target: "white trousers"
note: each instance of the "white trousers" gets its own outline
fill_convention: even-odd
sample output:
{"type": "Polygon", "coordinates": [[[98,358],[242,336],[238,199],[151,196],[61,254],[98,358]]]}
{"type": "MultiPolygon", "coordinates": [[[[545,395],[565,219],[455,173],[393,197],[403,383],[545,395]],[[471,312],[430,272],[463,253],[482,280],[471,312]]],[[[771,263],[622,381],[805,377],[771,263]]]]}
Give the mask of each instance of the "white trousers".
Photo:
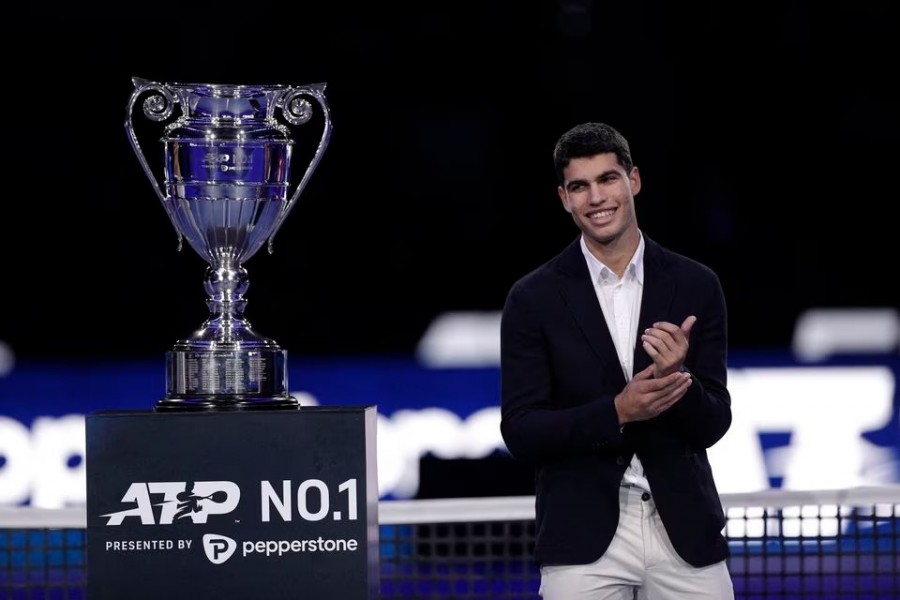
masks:
{"type": "Polygon", "coordinates": [[[700,568],[693,567],[677,555],[662,524],[652,496],[633,486],[623,486],[620,491],[620,521],[615,535],[608,549],[600,559],[587,565],[546,565],[541,567],[540,596],[546,600],[734,600],[734,592],[726,561],[700,568]]]}

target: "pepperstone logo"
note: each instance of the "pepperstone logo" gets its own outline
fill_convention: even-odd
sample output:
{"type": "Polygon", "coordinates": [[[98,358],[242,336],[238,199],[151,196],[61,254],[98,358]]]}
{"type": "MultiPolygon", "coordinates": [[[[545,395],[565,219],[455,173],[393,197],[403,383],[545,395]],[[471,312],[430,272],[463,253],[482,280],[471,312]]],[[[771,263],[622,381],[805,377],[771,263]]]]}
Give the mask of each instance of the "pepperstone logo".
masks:
{"type": "Polygon", "coordinates": [[[205,534],[202,539],[204,551],[208,559],[214,564],[221,564],[227,561],[234,553],[236,549],[236,541],[229,537],[218,534],[205,534]]]}
{"type": "Polygon", "coordinates": [[[206,523],[209,515],[222,515],[230,513],[237,507],[241,494],[239,486],[231,481],[198,481],[196,482],[142,482],[132,483],[121,499],[121,503],[135,503],[135,508],[99,515],[108,518],[107,526],[121,525],[126,518],[138,518],[143,525],[160,525],[171,524],[177,519],[189,519],[194,523],[206,523]],[[161,501],[155,502],[150,499],[152,495],[161,496],[161,501]]]}

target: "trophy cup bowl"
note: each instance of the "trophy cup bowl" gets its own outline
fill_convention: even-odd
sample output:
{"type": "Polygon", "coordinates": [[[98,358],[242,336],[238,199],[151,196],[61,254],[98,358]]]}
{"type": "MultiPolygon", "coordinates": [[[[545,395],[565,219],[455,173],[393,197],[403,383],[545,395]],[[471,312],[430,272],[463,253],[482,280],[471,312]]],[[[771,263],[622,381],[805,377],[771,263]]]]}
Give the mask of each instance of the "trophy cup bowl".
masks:
{"type": "Polygon", "coordinates": [[[324,95],[325,83],[296,86],[161,83],[135,77],[133,92],[128,104],[125,125],[130,143],[176,231],[179,251],[184,239],[208,263],[204,285],[210,316],[192,335],[178,341],[166,354],[166,396],[155,403],[155,410],[225,410],[297,408],[300,403],[287,392],[287,352],[274,341],[255,332],[244,316],[248,278],[243,264],[266,243],[271,254],[275,235],[303,191],[329,142],[331,131],[330,111],[324,95]],[[291,178],[291,162],[301,127],[311,122],[319,106],[323,130],[309,164],[297,182],[291,178]],[[141,144],[151,140],[161,144],[158,173],[152,169],[141,144]],[[140,121],[134,111],[140,104],[140,121]]]}

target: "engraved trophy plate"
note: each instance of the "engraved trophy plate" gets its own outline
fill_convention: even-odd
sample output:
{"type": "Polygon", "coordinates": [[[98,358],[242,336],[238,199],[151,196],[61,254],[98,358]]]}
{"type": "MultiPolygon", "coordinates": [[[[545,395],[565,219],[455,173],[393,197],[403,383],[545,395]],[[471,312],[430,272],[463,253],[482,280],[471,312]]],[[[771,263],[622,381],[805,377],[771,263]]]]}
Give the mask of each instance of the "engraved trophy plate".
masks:
{"type": "Polygon", "coordinates": [[[156,410],[216,410],[290,408],[300,405],[287,391],[286,352],[276,342],[255,332],[244,316],[248,278],[243,264],[266,243],[271,253],[274,236],[300,196],[328,144],[331,133],[330,111],[324,96],[325,83],[298,86],[159,83],[133,77],[134,90],[128,103],[125,126],[132,146],[177,233],[179,250],[184,239],[208,264],[204,285],[210,316],[190,337],[178,341],[166,355],[166,396],[156,403],[156,410]],[[323,128],[311,159],[299,181],[291,180],[291,162],[300,131],[315,117],[318,106],[323,128]],[[162,144],[159,173],[154,172],[143,149],[147,140],[162,144]]]}

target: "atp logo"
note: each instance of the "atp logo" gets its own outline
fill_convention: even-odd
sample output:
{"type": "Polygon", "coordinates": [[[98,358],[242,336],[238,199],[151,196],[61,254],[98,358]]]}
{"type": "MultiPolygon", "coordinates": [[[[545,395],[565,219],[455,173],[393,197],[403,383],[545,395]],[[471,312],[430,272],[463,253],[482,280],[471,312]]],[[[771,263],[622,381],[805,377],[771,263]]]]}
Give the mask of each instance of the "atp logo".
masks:
{"type": "Polygon", "coordinates": [[[120,511],[100,515],[108,519],[106,526],[120,526],[126,518],[138,518],[143,525],[171,524],[176,520],[189,519],[194,523],[206,523],[209,515],[221,515],[228,514],[236,508],[240,499],[240,489],[234,482],[224,481],[200,481],[196,482],[166,482],[132,483],[121,499],[121,503],[134,503],[136,507],[120,511]],[[150,496],[162,496],[155,503],[150,496]]]}
{"type": "Polygon", "coordinates": [[[219,534],[205,534],[202,539],[204,551],[208,559],[214,564],[221,564],[227,561],[233,554],[236,548],[236,541],[226,536],[219,534]]]}

